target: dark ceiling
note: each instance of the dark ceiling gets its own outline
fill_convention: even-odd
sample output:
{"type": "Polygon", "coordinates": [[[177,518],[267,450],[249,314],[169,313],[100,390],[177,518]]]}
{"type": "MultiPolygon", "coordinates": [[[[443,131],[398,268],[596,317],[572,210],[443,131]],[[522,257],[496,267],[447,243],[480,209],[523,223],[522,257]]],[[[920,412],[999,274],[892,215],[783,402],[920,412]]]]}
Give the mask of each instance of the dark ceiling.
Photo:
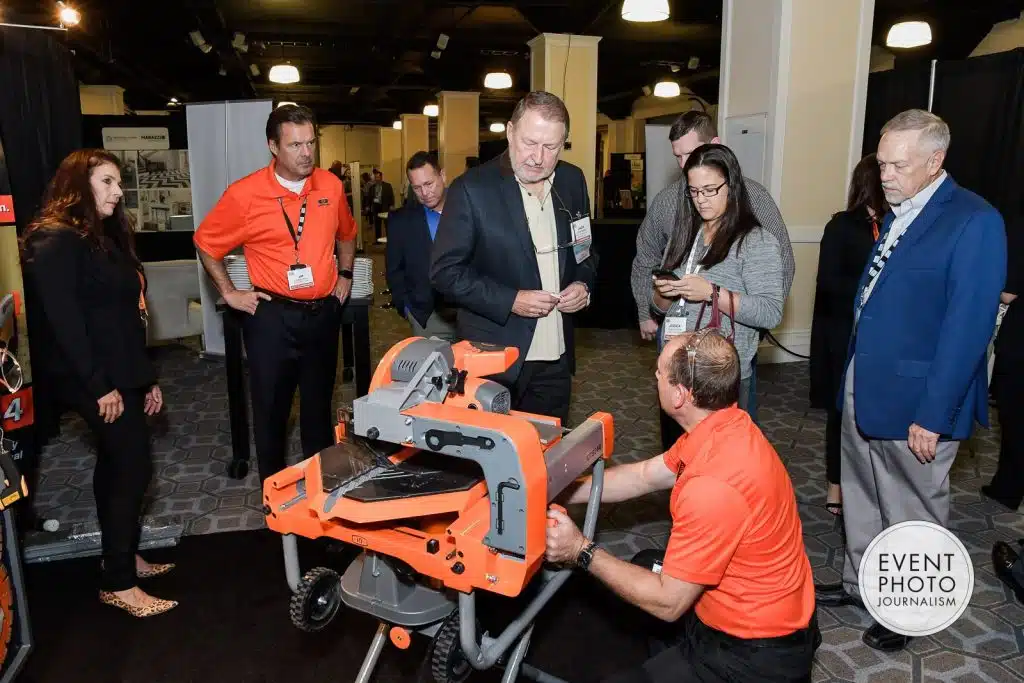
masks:
{"type": "MultiPolygon", "coordinates": [[[[621,0],[165,0],[68,0],[83,13],[82,24],[65,35],[78,57],[79,77],[86,83],[122,85],[127,105],[136,110],[163,109],[170,97],[186,102],[262,97],[301,102],[315,108],[322,122],[389,124],[402,113],[417,113],[442,90],[481,90],[481,121],[508,116],[515,101],[529,90],[529,40],[541,32],[600,35],[598,108],[613,119],[627,116],[635,99],[662,77],[670,76],[712,103],[717,101],[722,0],[671,0],[671,20],[652,24],[633,24],[620,19],[621,0]],[[284,61],[298,66],[302,82],[285,86],[269,83],[267,75],[271,66],[284,61]],[[512,90],[483,90],[483,75],[494,69],[508,70],[514,78],[512,90]],[[210,49],[204,53],[189,36],[198,30],[210,49]],[[434,58],[441,33],[448,36],[447,46],[434,58]],[[231,45],[236,33],[244,35],[244,49],[231,45]]],[[[1016,16],[1024,9],[1024,0],[876,0],[875,44],[884,44],[885,33],[894,21],[919,17],[933,22],[934,44],[901,54],[900,58],[965,58],[995,22],[1016,16]]],[[[3,0],[4,21],[54,24],[53,0],[3,0]]]]}

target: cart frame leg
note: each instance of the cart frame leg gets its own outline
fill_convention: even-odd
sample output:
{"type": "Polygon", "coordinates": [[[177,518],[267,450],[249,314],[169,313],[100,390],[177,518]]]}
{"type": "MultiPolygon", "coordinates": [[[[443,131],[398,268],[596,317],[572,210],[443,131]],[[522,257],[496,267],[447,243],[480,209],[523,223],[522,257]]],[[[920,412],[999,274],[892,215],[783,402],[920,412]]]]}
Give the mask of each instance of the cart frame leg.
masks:
{"type": "Polygon", "coordinates": [[[298,591],[302,576],[297,546],[297,537],[292,534],[284,534],[282,537],[285,571],[287,583],[293,593],[298,591]]]}
{"type": "Polygon", "coordinates": [[[389,624],[381,621],[372,641],[354,683],[369,683],[384,647],[388,639],[389,624]]]}

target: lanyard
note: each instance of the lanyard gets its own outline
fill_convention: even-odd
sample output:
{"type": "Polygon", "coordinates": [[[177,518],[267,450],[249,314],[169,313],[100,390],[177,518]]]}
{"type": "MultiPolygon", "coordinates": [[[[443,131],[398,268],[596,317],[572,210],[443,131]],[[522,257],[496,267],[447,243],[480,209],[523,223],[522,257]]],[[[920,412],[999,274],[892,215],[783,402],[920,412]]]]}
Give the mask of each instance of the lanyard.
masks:
{"type": "Polygon", "coordinates": [[[298,263],[298,258],[299,242],[303,233],[306,211],[308,194],[303,200],[300,210],[297,230],[293,225],[284,208],[283,204],[283,200],[279,197],[279,203],[281,207],[283,216],[290,234],[293,240],[295,247],[295,253],[296,263],[298,263]]]}
{"type": "Polygon", "coordinates": [[[698,232],[691,248],[685,271],[687,275],[698,273],[701,267],[698,263],[694,269],[694,262],[698,241],[702,239],[703,229],[702,227],[698,232]]]}

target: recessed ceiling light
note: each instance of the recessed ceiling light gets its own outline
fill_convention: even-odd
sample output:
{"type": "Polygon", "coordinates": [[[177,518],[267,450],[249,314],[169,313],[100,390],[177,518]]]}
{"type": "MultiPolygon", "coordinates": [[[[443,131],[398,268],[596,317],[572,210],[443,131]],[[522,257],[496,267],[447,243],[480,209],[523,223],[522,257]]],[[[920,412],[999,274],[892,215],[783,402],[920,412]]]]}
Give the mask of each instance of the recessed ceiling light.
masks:
{"type": "Polygon", "coordinates": [[[289,84],[298,82],[300,78],[298,70],[295,66],[288,64],[279,64],[273,66],[270,70],[268,77],[271,82],[283,84],[289,84]]]}
{"type": "Polygon", "coordinates": [[[668,0],[624,0],[621,11],[621,15],[624,20],[635,22],[655,22],[667,20],[670,15],[669,5],[668,0]]]}
{"type": "Polygon", "coordinates": [[[402,130],[403,125],[401,120],[395,120],[392,125],[393,129],[398,130],[402,130]]]}
{"type": "Polygon", "coordinates": [[[932,37],[930,26],[926,21],[907,21],[893,25],[888,32],[886,42],[887,46],[897,48],[910,48],[919,47],[931,43],[932,37]]]}
{"type": "Polygon", "coordinates": [[[505,131],[505,124],[503,123],[498,122],[490,124],[489,128],[490,132],[495,133],[501,133],[505,131]]]}
{"type": "Polygon", "coordinates": [[[439,109],[438,105],[434,104],[427,104],[423,110],[423,114],[430,117],[435,117],[439,115],[439,109]]]}

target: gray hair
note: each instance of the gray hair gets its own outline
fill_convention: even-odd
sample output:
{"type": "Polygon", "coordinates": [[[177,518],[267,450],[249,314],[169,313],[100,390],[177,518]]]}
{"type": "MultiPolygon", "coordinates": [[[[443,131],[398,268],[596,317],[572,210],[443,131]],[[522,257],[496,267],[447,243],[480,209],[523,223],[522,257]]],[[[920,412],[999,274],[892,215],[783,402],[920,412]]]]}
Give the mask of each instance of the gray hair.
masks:
{"type": "Polygon", "coordinates": [[[565,128],[565,137],[568,138],[570,121],[568,111],[562,99],[548,91],[534,91],[529,93],[517,103],[510,118],[512,125],[517,125],[528,109],[537,111],[544,120],[552,122],[561,122],[565,128]]]}
{"type": "Polygon", "coordinates": [[[881,135],[891,132],[920,131],[920,141],[928,146],[932,152],[939,151],[947,152],[952,138],[948,124],[935,114],[921,109],[910,109],[898,114],[891,119],[882,127],[881,135]]]}

